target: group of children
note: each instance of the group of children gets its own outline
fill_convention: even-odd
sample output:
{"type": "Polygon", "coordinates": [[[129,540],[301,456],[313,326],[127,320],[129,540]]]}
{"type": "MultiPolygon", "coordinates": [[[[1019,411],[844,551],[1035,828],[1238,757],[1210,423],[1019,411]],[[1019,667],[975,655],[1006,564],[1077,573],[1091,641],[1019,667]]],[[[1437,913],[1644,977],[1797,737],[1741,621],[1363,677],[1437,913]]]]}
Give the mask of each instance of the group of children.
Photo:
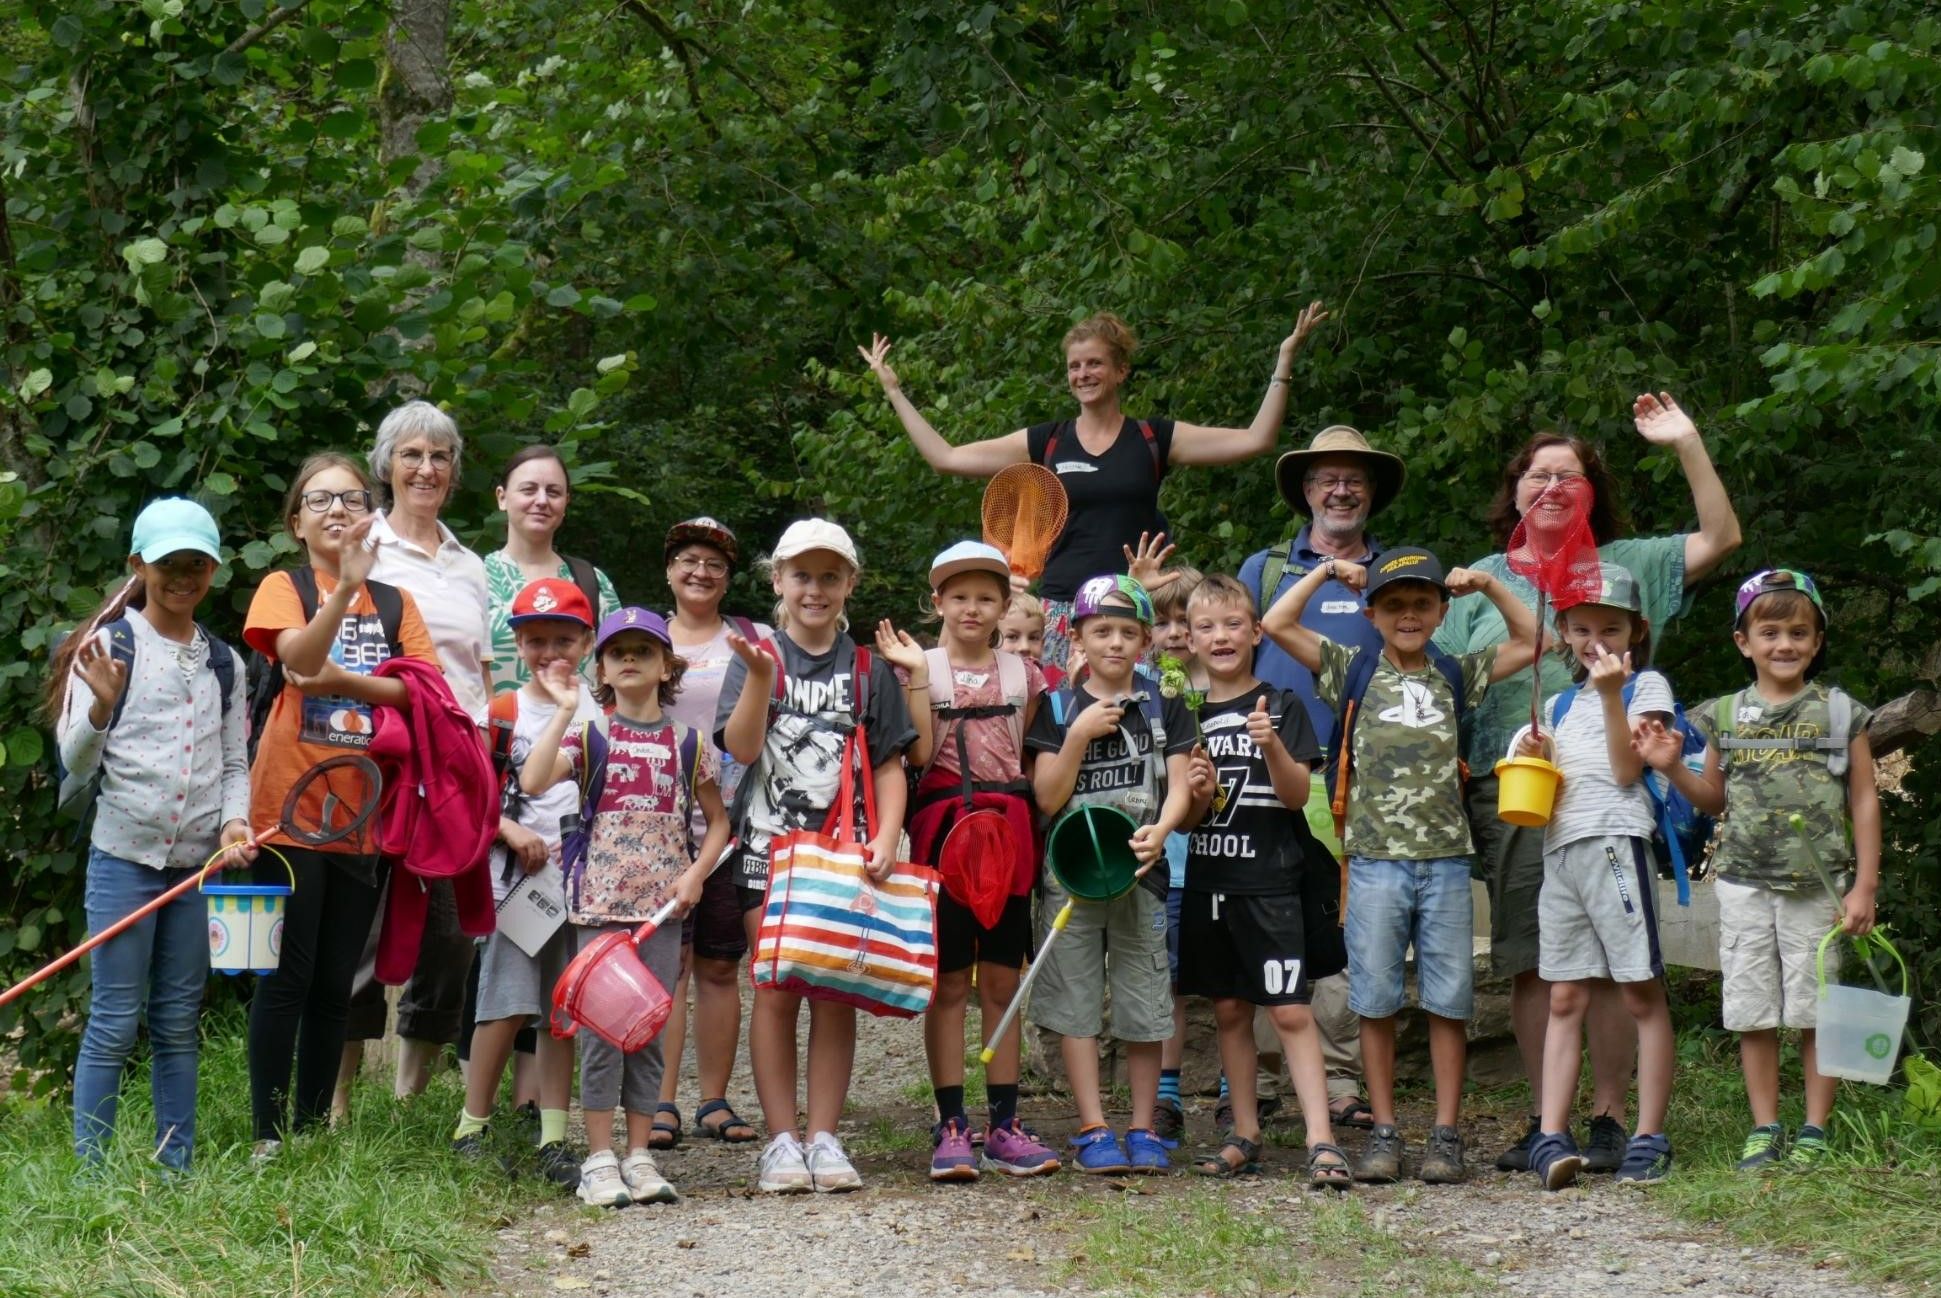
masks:
{"type": "MultiPolygon", "coordinates": [[[[1304,1116],[1309,1182],[1334,1189],[1401,1176],[1405,1150],[1394,1099],[1396,1025],[1410,952],[1430,1042],[1436,1109],[1417,1171],[1429,1183],[1465,1177],[1460,1105],[1475,961],[1459,728],[1492,684],[1532,664],[1536,615],[1498,580],[1412,548],[1317,566],[1261,616],[1245,586],[1225,575],[1169,582],[1168,673],[1154,669],[1155,602],[1136,577],[1104,573],[1082,584],[1070,616],[1076,670],[1068,680],[1034,658],[1044,622],[996,549],[971,541],[949,547],[931,566],[935,648],[884,622],[867,648],[847,634],[862,561],[844,528],[813,518],[790,525],[772,551],[773,638],[727,633],[732,653],[709,735],[669,717],[685,666],[660,615],[628,606],[600,622],[573,582],[545,578],[522,589],[509,617],[529,676],[512,711],[499,895],[552,871],[568,921],[532,950],[496,932],[481,952],[477,1031],[456,1148],[478,1149],[517,1030],[551,1013],[551,992],[574,952],[660,912],[692,908],[716,867],[732,872],[751,950],[761,935],[772,842],[826,824],[842,789],[854,787],[870,877],[885,879],[903,853],[935,867],[960,820],[992,811],[1003,828],[964,878],[946,867],[936,905],[936,983],[923,1031],[936,1104],[931,1178],[1166,1171],[1176,1150],[1178,997],[1212,1001],[1232,1126],[1195,1170],[1220,1178],[1257,1170],[1262,1149],[1253,1022],[1265,1010],[1304,1116]],[[1028,1020],[1057,1037],[1079,1122],[1067,1149],[1053,1150],[1019,1119],[1019,1033],[992,1042],[982,1127],[966,1112],[964,1030],[973,987],[988,1037],[1040,949],[1028,1020]],[[1335,1143],[1310,989],[1345,966],[1360,1027],[1373,1132],[1354,1162],[1335,1143]],[[1045,846],[1064,818],[1102,807],[1124,816],[1135,870],[1117,895],[1073,897],[1045,846]],[[1305,605],[1329,579],[1361,592],[1382,650],[1338,645],[1301,625],[1305,605]],[[1490,599],[1510,631],[1502,645],[1453,658],[1431,643],[1450,599],[1490,599]],[[1300,698],[1259,681],[1252,660],[1265,635],[1311,671],[1338,733],[1319,737],[1300,698]],[[1107,1005],[1131,1087],[1129,1125],[1116,1132],[1106,1118],[1099,1046],[1107,1005]],[[1307,824],[1311,775],[1325,766],[1346,852],[1346,874],[1307,824]],[[747,769],[730,810],[721,793],[721,753],[747,769]],[[870,768],[843,775],[860,730],[870,768]]],[[[1597,597],[1558,615],[1556,632],[1592,697],[1545,706],[1546,724],[1516,745],[1561,767],[1563,789],[1546,831],[1541,973],[1553,986],[1535,1173],[1556,1189],[1583,1167],[1567,1128],[1589,984],[1613,979],[1640,1026],[1639,1117],[1619,1179],[1656,1180],[1673,1161],[1664,1126],[1674,1054],[1653,913],[1651,769],[1703,810],[1729,813],[1718,857],[1726,1027],[1740,1033],[1754,1120],[1745,1166],[1778,1159],[1778,1027],[1803,1029],[1808,1121],[1790,1143],[1794,1158],[1823,1152],[1834,1084],[1813,1070],[1811,951],[1832,917],[1807,853],[1857,864],[1839,915],[1853,934],[1872,926],[1880,841],[1864,709],[1811,679],[1825,656],[1825,607],[1803,573],[1763,572],[1739,591],[1735,636],[1755,683],[1690,715],[1709,745],[1702,771],[1685,766],[1668,684],[1647,667],[1650,638],[1633,576],[1606,564],[1597,597]],[[1780,828],[1792,811],[1807,815],[1816,847],[1780,828]]],[[[238,711],[216,695],[210,655],[230,652],[192,620],[220,558],[212,519],[186,502],[159,501],[135,526],[135,602],[107,613],[142,623],[132,664],[89,638],[57,655],[52,686],[66,766],[106,772],[88,878],[91,923],[219,850],[251,851],[238,711]]],[[[836,1134],[854,1063],[856,1008],[812,997],[804,1051],[799,994],[760,987],[747,1036],[768,1141],[756,1171],[762,1192],[844,1192],[863,1183],[836,1134]]],[[[548,1040],[540,1056],[542,1165],[591,1204],[672,1200],[650,1151],[664,1068],[657,1042],[631,1054],[581,1032],[579,1082],[589,1153],[566,1152],[570,1051],[548,1040]]],[[[298,477],[289,517],[329,588],[314,615],[249,635],[291,669],[292,710],[321,688],[394,702],[311,652],[346,614],[370,605],[355,515],[370,508],[366,488],[298,477]]],[[[100,960],[75,1109],[77,1148],[98,1158],[140,1002],[164,1026],[200,997],[173,920],[127,959],[100,960]]],[[[163,1153],[184,1164],[193,1123],[193,1037],[158,1030],[155,1075],[163,1153]]],[[[646,967],[669,986],[680,968],[680,925],[669,921],[637,946],[646,967]]],[[[330,885],[322,865],[305,862],[298,889],[330,885]]],[[[299,1077],[299,1119],[326,1097],[299,1077]]],[[[289,1087],[287,1043],[273,1102],[289,1087]]],[[[353,888],[342,921],[368,902],[353,888]]]]}

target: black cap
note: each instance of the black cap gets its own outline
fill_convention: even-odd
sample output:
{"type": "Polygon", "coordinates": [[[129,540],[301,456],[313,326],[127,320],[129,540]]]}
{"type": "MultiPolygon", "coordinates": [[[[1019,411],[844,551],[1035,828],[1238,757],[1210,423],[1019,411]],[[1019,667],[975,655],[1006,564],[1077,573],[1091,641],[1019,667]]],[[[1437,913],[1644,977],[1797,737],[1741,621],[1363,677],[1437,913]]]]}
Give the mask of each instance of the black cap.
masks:
{"type": "Polygon", "coordinates": [[[1445,600],[1449,597],[1442,565],[1432,552],[1419,548],[1398,548],[1384,553],[1380,559],[1369,567],[1369,579],[1364,595],[1365,600],[1371,602],[1379,591],[1392,584],[1404,581],[1422,581],[1434,586],[1445,600]]]}

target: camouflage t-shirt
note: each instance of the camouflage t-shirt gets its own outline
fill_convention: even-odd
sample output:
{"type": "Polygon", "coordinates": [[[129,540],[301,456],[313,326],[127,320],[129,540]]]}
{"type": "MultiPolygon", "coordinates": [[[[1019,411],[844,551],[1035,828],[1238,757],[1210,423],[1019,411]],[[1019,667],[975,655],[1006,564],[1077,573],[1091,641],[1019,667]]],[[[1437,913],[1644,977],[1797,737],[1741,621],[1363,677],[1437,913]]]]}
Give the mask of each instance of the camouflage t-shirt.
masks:
{"type": "MultiPolygon", "coordinates": [[[[1462,800],[1455,702],[1447,679],[1431,663],[1414,672],[1401,672],[1383,652],[1357,714],[1345,842],[1347,853],[1368,858],[1414,860],[1468,855],[1474,850],[1462,800]]],[[[1322,639],[1317,693],[1332,711],[1338,709],[1347,670],[1358,648],[1322,639]]],[[[1473,709],[1486,694],[1497,646],[1458,656],[1466,709],[1473,709]]]]}
{"type": "MultiPolygon", "coordinates": [[[[1828,870],[1843,887],[1855,859],[1848,829],[1847,777],[1831,775],[1823,751],[1733,750],[1726,769],[1726,808],[1715,864],[1720,878],[1786,892],[1817,890],[1822,886],[1807,847],[1787,819],[1796,812],[1804,819],[1807,835],[1828,870]]],[[[1737,693],[1728,734],[1735,739],[1816,739],[1831,734],[1828,687],[1815,681],[1783,704],[1768,703],[1753,685],[1737,693]]],[[[1687,716],[1712,747],[1718,743],[1719,699],[1688,709],[1687,716]]],[[[1873,712],[1854,700],[1848,739],[1865,731],[1873,712]]]]}

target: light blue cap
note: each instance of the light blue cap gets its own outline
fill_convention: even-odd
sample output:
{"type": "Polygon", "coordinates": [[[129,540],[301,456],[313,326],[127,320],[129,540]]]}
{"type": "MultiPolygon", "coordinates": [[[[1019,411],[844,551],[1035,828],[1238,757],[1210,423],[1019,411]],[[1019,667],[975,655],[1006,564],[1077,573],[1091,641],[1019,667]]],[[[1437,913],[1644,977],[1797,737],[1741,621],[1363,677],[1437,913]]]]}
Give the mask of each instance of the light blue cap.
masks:
{"type": "Polygon", "coordinates": [[[185,498],[169,497],[153,501],[141,511],[134,524],[131,551],[147,563],[154,563],[172,553],[187,551],[205,554],[220,564],[221,560],[219,533],[216,522],[204,506],[185,498]]]}
{"type": "Polygon", "coordinates": [[[998,548],[980,541],[965,540],[952,545],[936,556],[929,571],[929,579],[933,590],[939,590],[950,578],[965,572],[979,571],[993,573],[1007,588],[1012,569],[1003,553],[998,548]]]}

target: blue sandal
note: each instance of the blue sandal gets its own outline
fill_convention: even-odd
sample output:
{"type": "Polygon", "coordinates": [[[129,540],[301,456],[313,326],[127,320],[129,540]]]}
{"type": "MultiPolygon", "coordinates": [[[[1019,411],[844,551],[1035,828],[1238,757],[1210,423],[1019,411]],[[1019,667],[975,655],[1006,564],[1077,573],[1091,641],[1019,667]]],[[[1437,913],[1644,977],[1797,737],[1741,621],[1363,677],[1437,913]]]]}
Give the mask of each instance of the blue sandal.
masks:
{"type": "Polygon", "coordinates": [[[675,1149],[680,1143],[682,1136],[681,1126],[682,1118],[678,1106],[671,1102],[660,1102],[657,1107],[647,1143],[648,1151],[659,1152],[675,1149]],[[671,1124],[663,1115],[672,1114],[671,1124]]]}
{"type": "Polygon", "coordinates": [[[757,1139],[757,1133],[752,1125],[739,1117],[723,1097],[704,1101],[697,1109],[695,1127],[696,1135],[704,1135],[725,1143],[748,1143],[757,1139]],[[706,1118],[716,1114],[725,1115],[719,1123],[711,1125],[706,1122],[706,1118]]]}

